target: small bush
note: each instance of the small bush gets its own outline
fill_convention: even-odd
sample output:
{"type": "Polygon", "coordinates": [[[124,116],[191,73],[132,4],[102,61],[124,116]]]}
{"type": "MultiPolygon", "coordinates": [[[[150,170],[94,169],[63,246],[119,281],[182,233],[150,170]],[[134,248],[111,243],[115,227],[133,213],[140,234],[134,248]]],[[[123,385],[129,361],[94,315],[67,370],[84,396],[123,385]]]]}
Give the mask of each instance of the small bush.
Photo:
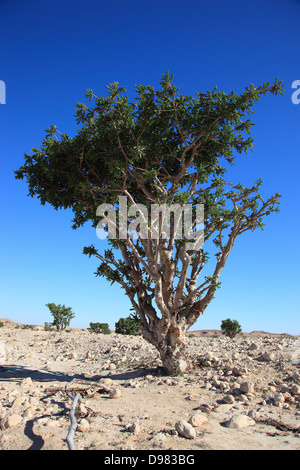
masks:
{"type": "Polygon", "coordinates": [[[56,327],[57,331],[64,330],[69,326],[69,325],[72,318],[76,315],[72,312],[71,307],[65,307],[65,305],[57,305],[53,303],[49,303],[45,305],[49,308],[49,309],[54,319],[52,323],[53,324],[47,324],[56,327]]]}
{"type": "Polygon", "coordinates": [[[54,331],[54,329],[52,323],[46,322],[44,324],[44,331],[54,331]]]}
{"type": "Polygon", "coordinates": [[[137,335],[141,333],[141,330],[139,320],[137,316],[135,315],[131,315],[126,318],[120,318],[118,322],[115,323],[115,332],[120,334],[129,335],[137,335]]]}
{"type": "Polygon", "coordinates": [[[106,323],[98,323],[100,322],[93,323],[91,322],[90,324],[90,328],[89,328],[91,332],[105,334],[110,334],[111,332],[111,331],[108,324],[106,323]]]}
{"type": "Polygon", "coordinates": [[[221,329],[224,335],[229,337],[232,338],[242,331],[241,326],[238,322],[237,320],[232,320],[228,318],[228,319],[222,321],[221,325],[221,329]]]}

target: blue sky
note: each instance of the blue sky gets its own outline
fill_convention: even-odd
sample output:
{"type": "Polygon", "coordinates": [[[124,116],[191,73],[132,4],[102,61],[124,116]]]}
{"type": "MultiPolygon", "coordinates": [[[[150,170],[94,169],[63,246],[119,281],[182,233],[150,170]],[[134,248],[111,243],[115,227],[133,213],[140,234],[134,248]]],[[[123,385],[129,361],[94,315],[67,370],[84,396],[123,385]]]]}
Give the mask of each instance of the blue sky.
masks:
{"type": "Polygon", "coordinates": [[[134,85],[140,83],[158,86],[162,73],[168,70],[175,75],[175,82],[184,94],[194,95],[196,91],[207,91],[217,85],[219,90],[240,92],[251,83],[258,85],[278,78],[284,81],[285,91],[283,96],[265,96],[255,106],[253,137],[255,141],[254,152],[238,158],[230,173],[231,180],[248,184],[260,178],[264,181],[261,194],[268,196],[279,191],[282,195],[280,214],[267,217],[265,230],[247,233],[238,239],[221,277],[222,285],[213,301],[192,329],[219,329],[222,320],[229,317],[239,320],[244,331],[262,330],[280,333],[300,334],[299,307],[299,215],[298,202],[300,142],[300,106],[292,103],[292,82],[300,79],[299,45],[300,41],[300,0],[269,0],[246,2],[238,0],[183,1],[175,0],[81,1],[55,0],[51,2],[0,0],[0,79],[6,83],[6,104],[0,104],[1,212],[1,231],[0,316],[23,323],[41,324],[52,319],[45,303],[53,302],[71,306],[76,316],[70,324],[74,327],[87,327],[91,321],[108,322],[112,328],[118,319],[129,314],[129,300],[118,287],[94,276],[96,262],[81,253],[83,246],[100,243],[93,229],[87,226],[76,231],[71,230],[71,213],[56,212],[49,206],[41,206],[37,199],[28,198],[26,184],[15,180],[13,171],[22,164],[24,152],[29,153],[33,146],[40,146],[46,128],[54,124],[63,132],[73,135],[76,131],[74,116],[75,102],[84,100],[85,89],[89,88],[99,95],[106,94],[105,85],[117,80],[132,96],[134,85]]]}

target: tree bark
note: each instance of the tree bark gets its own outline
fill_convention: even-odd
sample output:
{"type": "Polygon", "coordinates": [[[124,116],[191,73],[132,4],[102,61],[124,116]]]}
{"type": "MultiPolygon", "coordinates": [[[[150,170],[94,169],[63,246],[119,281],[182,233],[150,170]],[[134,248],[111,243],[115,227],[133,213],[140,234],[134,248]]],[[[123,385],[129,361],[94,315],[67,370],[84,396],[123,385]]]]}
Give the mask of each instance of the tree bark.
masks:
{"type": "Polygon", "coordinates": [[[186,358],[185,325],[176,324],[178,325],[171,324],[166,332],[158,332],[163,338],[162,340],[157,342],[156,346],[160,354],[163,366],[166,371],[168,375],[179,375],[184,374],[187,368],[188,364],[186,358]]]}

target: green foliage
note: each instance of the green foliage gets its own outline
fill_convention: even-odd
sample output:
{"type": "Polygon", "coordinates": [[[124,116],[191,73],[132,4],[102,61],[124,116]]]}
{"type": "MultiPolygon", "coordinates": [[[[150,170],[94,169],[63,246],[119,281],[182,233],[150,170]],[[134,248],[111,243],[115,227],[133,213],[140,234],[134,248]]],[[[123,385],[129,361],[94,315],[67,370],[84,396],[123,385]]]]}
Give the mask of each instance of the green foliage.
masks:
{"type": "Polygon", "coordinates": [[[44,325],[44,331],[50,331],[48,332],[54,331],[53,324],[48,322],[45,322],[44,325]]]}
{"type": "Polygon", "coordinates": [[[50,324],[45,325],[46,328],[51,325],[51,326],[55,326],[58,331],[62,330],[66,330],[64,329],[69,326],[71,319],[75,317],[75,314],[72,312],[71,307],[65,307],[65,305],[60,305],[62,304],[57,305],[53,303],[49,303],[45,305],[49,308],[49,309],[53,317],[53,322],[50,324]]]}
{"type": "MultiPolygon", "coordinates": [[[[27,179],[30,196],[37,196],[43,205],[47,202],[55,208],[72,209],[74,215],[73,228],[78,228],[88,221],[92,222],[93,226],[97,226],[96,208],[101,202],[117,204],[120,191],[126,181],[127,189],[135,200],[149,206],[149,194],[159,198],[175,177],[175,183],[169,191],[169,203],[177,193],[178,201],[190,202],[188,188],[196,172],[200,185],[214,178],[214,193],[199,193],[199,199],[206,199],[205,211],[215,219],[222,208],[215,208],[215,199],[222,191],[224,184],[222,177],[227,170],[220,165],[221,159],[230,164],[234,163],[236,155],[252,149],[253,140],[250,136],[250,130],[254,123],[244,117],[253,113],[251,108],[259,98],[269,92],[273,94],[282,93],[282,82],[277,80],[271,86],[269,82],[257,87],[251,84],[240,96],[233,91],[228,94],[215,88],[212,92],[196,92],[196,97],[181,94],[173,82],[173,76],[167,72],[162,77],[159,91],[150,86],[135,85],[136,97],[131,103],[125,94],[126,90],[116,82],[108,86],[108,95],[104,97],[96,96],[92,90],[87,90],[86,96],[88,103],[76,103],[75,118],[79,127],[76,137],[70,137],[60,132],[55,125],[45,130],[45,137],[40,148],[34,147],[31,155],[25,154],[25,162],[15,173],[16,179],[27,179]],[[193,161],[193,171],[181,171],[189,166],[189,161],[193,161]]],[[[114,280],[111,272],[103,274],[114,280]]]]}
{"type": "Polygon", "coordinates": [[[132,314],[125,318],[120,318],[118,322],[115,323],[115,332],[120,334],[129,335],[136,335],[141,333],[141,330],[139,320],[137,316],[137,315],[132,314]]]}
{"type": "Polygon", "coordinates": [[[4,327],[4,323],[2,322],[0,322],[0,328],[3,327],[4,327]]]}
{"type": "Polygon", "coordinates": [[[228,319],[222,321],[221,326],[222,333],[231,338],[234,338],[239,332],[240,334],[242,330],[241,327],[237,320],[232,320],[228,318],[228,319]]]}
{"type": "Polygon", "coordinates": [[[90,331],[95,333],[110,334],[111,332],[111,331],[108,324],[106,323],[98,323],[100,322],[92,323],[91,321],[90,326],[90,331]]]}

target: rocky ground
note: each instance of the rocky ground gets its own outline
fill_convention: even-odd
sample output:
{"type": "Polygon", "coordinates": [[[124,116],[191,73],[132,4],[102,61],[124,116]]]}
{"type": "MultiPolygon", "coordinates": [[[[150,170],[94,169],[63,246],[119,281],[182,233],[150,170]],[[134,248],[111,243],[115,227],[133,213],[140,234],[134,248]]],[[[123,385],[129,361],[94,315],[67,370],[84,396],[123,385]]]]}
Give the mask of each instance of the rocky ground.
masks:
{"type": "Polygon", "coordinates": [[[67,436],[70,426],[69,412],[73,401],[70,395],[81,394],[75,412],[77,428],[73,441],[77,450],[193,450],[276,450],[300,450],[300,338],[286,335],[273,335],[265,333],[243,334],[230,341],[219,332],[199,332],[189,335],[188,354],[191,369],[182,377],[169,377],[163,374],[156,350],[141,338],[114,334],[104,335],[76,329],[66,332],[45,331],[41,328],[26,327],[5,321],[0,330],[0,450],[68,450],[67,436]]]}

